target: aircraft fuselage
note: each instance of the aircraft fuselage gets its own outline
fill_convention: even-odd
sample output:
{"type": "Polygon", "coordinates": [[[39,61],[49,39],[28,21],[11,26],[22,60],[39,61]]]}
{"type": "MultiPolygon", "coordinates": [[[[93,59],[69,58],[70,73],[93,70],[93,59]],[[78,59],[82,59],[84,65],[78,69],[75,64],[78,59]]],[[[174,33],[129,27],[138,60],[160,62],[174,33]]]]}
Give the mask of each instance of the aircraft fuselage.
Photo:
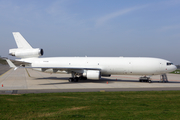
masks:
{"type": "Polygon", "coordinates": [[[136,57],[50,57],[48,58],[33,58],[21,59],[21,61],[30,62],[32,67],[37,67],[42,68],[40,67],[55,68],[79,68],[86,69],[86,68],[90,69],[90,68],[94,69],[98,69],[100,70],[102,75],[109,75],[107,74],[120,75],[126,74],[129,75],[154,75],[166,73],[174,71],[176,68],[176,66],[171,64],[172,63],[168,61],[163,59],[156,58],[136,57]]]}

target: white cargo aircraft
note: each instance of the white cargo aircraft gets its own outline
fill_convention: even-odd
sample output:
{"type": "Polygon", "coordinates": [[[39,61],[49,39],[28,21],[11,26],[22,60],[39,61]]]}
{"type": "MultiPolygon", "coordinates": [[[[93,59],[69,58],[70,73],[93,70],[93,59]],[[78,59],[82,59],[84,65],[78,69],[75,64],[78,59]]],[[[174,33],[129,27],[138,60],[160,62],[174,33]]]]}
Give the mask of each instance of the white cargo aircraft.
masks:
{"type": "MultiPolygon", "coordinates": [[[[68,79],[70,83],[71,82],[76,82],[81,79],[91,79],[98,80],[102,77],[100,76],[122,75],[141,75],[145,77],[143,78],[147,78],[147,82],[151,82],[150,77],[146,77],[148,76],[165,74],[173,71],[177,69],[175,65],[174,65],[169,61],[162,59],[157,58],[139,57],[56,57],[38,58],[38,57],[43,55],[43,49],[37,48],[32,48],[30,45],[23,37],[19,32],[13,32],[14,37],[18,48],[12,49],[9,50],[9,54],[16,57],[22,59],[17,59],[17,61],[26,62],[26,63],[30,63],[30,66],[22,65],[20,67],[31,68],[45,72],[50,72],[57,73],[61,72],[70,73],[72,74],[72,77],[68,79]]],[[[10,67],[17,68],[10,60],[7,60],[8,64],[9,62],[10,67]]]]}

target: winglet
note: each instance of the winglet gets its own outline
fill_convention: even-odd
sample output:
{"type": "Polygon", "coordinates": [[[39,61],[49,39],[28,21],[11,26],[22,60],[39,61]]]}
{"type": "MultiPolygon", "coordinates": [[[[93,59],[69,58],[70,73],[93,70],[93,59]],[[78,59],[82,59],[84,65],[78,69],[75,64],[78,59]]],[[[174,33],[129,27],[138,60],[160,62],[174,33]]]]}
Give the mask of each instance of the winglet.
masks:
{"type": "Polygon", "coordinates": [[[18,67],[17,67],[8,59],[6,59],[7,62],[12,69],[13,67],[15,71],[18,67]]]}

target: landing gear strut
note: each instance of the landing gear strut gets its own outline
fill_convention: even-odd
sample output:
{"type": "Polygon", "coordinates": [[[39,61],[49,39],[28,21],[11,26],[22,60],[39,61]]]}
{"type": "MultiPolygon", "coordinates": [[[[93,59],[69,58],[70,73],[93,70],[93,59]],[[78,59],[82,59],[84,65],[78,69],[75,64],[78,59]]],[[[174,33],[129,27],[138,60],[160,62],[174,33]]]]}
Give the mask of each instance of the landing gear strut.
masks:
{"type": "Polygon", "coordinates": [[[165,83],[168,82],[168,79],[166,74],[162,74],[161,76],[160,74],[160,78],[161,82],[165,83]]]}

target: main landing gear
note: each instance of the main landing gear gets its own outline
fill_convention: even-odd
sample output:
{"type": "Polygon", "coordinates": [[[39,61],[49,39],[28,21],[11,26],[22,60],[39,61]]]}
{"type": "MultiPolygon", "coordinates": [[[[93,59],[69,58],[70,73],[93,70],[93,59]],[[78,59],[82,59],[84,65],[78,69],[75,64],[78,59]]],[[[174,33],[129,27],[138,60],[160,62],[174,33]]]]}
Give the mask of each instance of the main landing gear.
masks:
{"type": "Polygon", "coordinates": [[[82,76],[80,76],[77,74],[73,72],[72,73],[72,77],[67,80],[70,82],[78,82],[80,80],[87,80],[87,78],[82,76]],[[79,76],[79,77],[78,78],[78,76],[79,76]]]}
{"type": "Polygon", "coordinates": [[[151,77],[149,77],[143,76],[145,77],[140,77],[139,80],[139,82],[147,82],[151,83],[152,82],[150,78],[151,77]]]}
{"type": "Polygon", "coordinates": [[[80,80],[87,80],[87,78],[85,77],[75,77],[73,78],[69,78],[68,81],[71,82],[78,82],[80,80]]]}
{"type": "Polygon", "coordinates": [[[70,78],[68,79],[70,83],[71,82],[78,82],[79,81],[79,77],[74,77],[76,78],[70,78]]]}

